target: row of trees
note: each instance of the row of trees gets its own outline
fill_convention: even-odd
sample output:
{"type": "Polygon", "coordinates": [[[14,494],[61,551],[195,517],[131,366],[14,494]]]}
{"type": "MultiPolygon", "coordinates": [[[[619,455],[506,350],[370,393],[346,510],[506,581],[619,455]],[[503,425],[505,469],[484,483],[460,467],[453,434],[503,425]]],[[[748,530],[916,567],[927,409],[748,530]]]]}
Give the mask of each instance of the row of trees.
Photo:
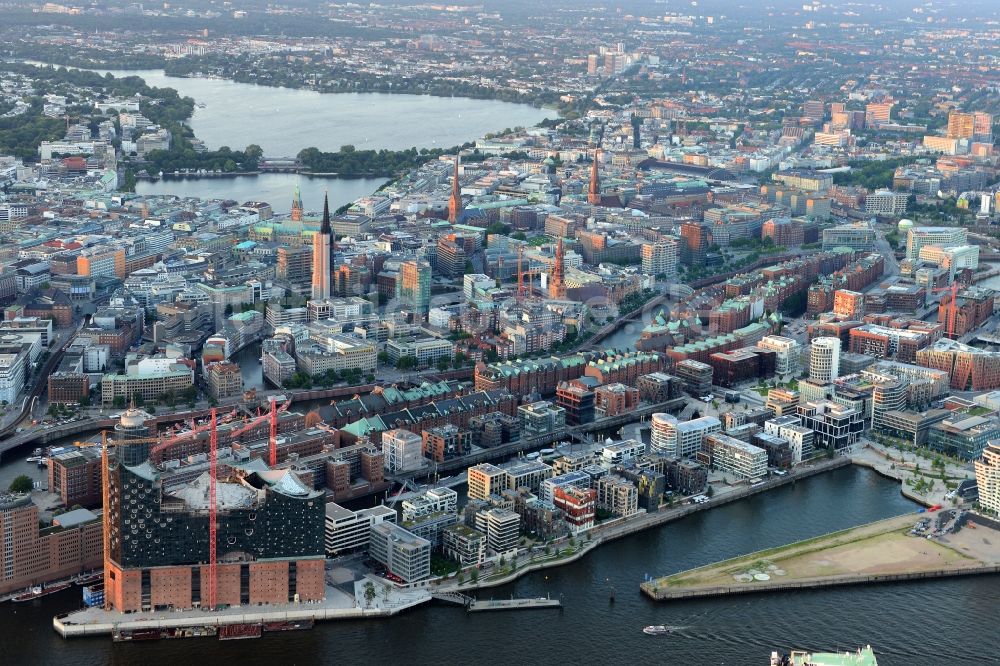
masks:
{"type": "Polygon", "coordinates": [[[355,368],[348,368],[339,373],[332,368],[314,376],[304,372],[296,372],[283,383],[282,387],[288,389],[310,389],[314,387],[329,387],[341,382],[345,382],[349,385],[359,385],[363,382],[372,383],[376,377],[372,374],[366,374],[355,368]]]}
{"type": "Polygon", "coordinates": [[[445,155],[456,154],[462,149],[472,147],[471,143],[459,147],[423,149],[412,148],[396,151],[383,149],[379,150],[358,150],[352,145],[345,145],[335,152],[324,152],[314,147],[305,148],[296,156],[308,170],[315,173],[330,173],[351,177],[359,176],[386,177],[395,177],[445,155]]]}
{"type": "Polygon", "coordinates": [[[834,183],[838,185],[846,185],[861,186],[873,191],[882,188],[891,188],[895,169],[900,166],[913,163],[918,158],[912,157],[899,158],[881,161],[853,161],[849,163],[852,171],[846,172],[839,172],[834,174],[834,183]]]}
{"type": "Polygon", "coordinates": [[[146,155],[147,169],[153,173],[161,171],[169,173],[177,170],[190,169],[212,171],[221,171],[227,173],[256,171],[263,154],[262,148],[256,144],[251,144],[241,151],[224,146],[214,151],[196,152],[184,136],[179,141],[175,141],[169,150],[154,150],[146,155]]]}

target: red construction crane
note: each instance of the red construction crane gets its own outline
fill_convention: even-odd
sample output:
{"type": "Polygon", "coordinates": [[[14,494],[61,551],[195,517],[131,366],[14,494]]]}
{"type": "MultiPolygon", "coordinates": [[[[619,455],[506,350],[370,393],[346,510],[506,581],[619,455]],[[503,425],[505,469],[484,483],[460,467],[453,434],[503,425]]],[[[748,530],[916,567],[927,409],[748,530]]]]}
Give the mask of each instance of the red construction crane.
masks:
{"type": "MultiPolygon", "coordinates": [[[[194,438],[200,433],[210,429],[213,426],[208,422],[201,425],[197,425],[192,418],[190,422],[190,430],[177,435],[162,438],[157,446],[153,447],[150,453],[150,458],[155,459],[156,454],[160,453],[172,446],[180,442],[194,438]]],[[[222,423],[227,423],[233,420],[237,415],[237,410],[235,409],[222,418],[222,423]]]]}
{"type": "Polygon", "coordinates": [[[277,465],[277,444],[278,422],[278,413],[276,407],[276,399],[272,396],[269,400],[270,404],[270,422],[269,445],[269,466],[273,468],[277,465]]]}
{"type": "Polygon", "coordinates": [[[215,610],[217,606],[217,563],[216,559],[217,551],[217,501],[216,497],[217,471],[217,424],[216,409],[212,407],[210,423],[211,424],[210,435],[209,458],[210,467],[209,478],[209,579],[208,599],[209,610],[215,610]]]}
{"type": "Polygon", "coordinates": [[[949,338],[956,339],[955,330],[955,324],[957,316],[957,299],[958,283],[953,281],[951,286],[947,287],[931,289],[931,293],[946,292],[950,292],[949,308],[947,318],[947,328],[946,333],[949,338]]]}

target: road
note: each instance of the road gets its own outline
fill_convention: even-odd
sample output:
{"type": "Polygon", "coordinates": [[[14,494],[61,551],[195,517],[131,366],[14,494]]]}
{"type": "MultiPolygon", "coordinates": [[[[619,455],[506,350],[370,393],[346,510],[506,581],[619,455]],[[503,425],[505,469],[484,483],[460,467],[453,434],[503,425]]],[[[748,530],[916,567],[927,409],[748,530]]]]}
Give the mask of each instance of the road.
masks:
{"type": "Polygon", "coordinates": [[[24,400],[19,415],[12,420],[0,430],[0,440],[10,438],[16,431],[18,424],[30,416],[36,404],[47,389],[47,378],[58,366],[66,349],[73,339],[74,335],[85,322],[81,322],[77,328],[56,333],[54,342],[58,347],[49,357],[35,376],[35,382],[31,387],[24,400]]]}
{"type": "Polygon", "coordinates": [[[879,229],[875,229],[875,237],[876,235],[875,248],[876,252],[884,257],[885,261],[885,276],[898,276],[900,272],[900,268],[893,249],[886,239],[884,233],[879,229]]]}

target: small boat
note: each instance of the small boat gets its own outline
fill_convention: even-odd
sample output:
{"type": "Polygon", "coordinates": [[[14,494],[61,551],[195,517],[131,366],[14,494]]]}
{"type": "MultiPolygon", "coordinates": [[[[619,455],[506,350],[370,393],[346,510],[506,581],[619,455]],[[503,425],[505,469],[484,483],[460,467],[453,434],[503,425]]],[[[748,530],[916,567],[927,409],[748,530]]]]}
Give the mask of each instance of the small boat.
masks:
{"type": "Polygon", "coordinates": [[[45,459],[40,456],[31,456],[26,459],[26,462],[31,463],[38,463],[43,461],[45,459]]]}
{"type": "Polygon", "coordinates": [[[70,588],[71,582],[63,582],[46,587],[41,585],[35,586],[26,591],[11,598],[13,603],[30,601],[70,588]]]}
{"type": "Polygon", "coordinates": [[[82,586],[86,586],[95,584],[103,581],[104,577],[103,572],[99,572],[93,574],[81,577],[76,581],[77,585],[82,586]]]}
{"type": "Polygon", "coordinates": [[[662,625],[651,625],[643,628],[643,633],[650,635],[661,635],[673,633],[672,629],[666,626],[662,625]]]}

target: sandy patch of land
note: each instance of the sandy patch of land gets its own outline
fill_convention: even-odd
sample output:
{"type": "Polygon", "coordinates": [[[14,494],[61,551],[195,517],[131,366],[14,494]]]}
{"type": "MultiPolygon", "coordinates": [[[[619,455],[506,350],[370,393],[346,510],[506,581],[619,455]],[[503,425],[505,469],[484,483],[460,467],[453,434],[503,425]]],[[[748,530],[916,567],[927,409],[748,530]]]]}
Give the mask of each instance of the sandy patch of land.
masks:
{"type": "Polygon", "coordinates": [[[1000,533],[980,527],[974,530],[963,529],[947,541],[910,535],[909,531],[918,520],[932,514],[909,514],[899,517],[748,555],[656,580],[649,585],[662,589],[693,589],[718,587],[767,586],[773,583],[809,581],[813,579],[848,576],[909,573],[978,567],[1000,561],[1000,533]]]}

